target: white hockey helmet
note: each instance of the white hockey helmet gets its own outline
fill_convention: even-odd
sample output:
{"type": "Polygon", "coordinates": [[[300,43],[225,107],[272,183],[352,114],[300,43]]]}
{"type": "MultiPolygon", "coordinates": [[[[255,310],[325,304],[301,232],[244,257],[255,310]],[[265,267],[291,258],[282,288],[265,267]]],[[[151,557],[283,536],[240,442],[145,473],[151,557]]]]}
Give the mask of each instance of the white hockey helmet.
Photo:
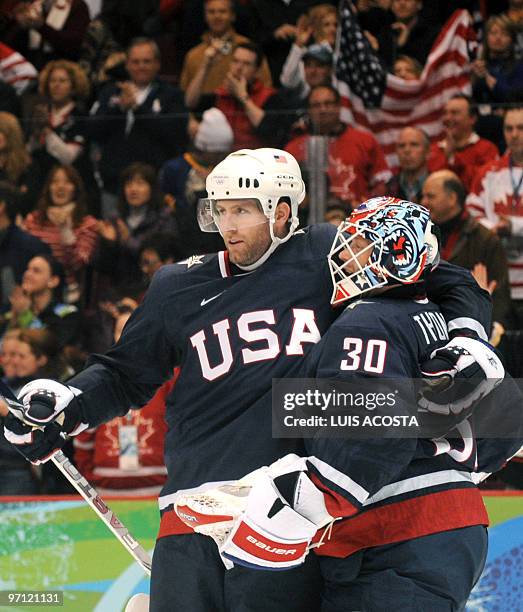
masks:
{"type": "Polygon", "coordinates": [[[206,180],[206,189],[209,197],[199,200],[197,214],[200,229],[205,232],[219,232],[220,228],[216,221],[216,204],[218,200],[254,199],[258,201],[262,211],[269,221],[270,233],[272,244],[263,256],[256,263],[243,267],[248,270],[256,268],[266,260],[278,245],[289,239],[299,224],[298,207],[305,197],[305,187],[298,162],[292,155],[282,150],[271,148],[262,148],[258,149],[242,149],[230,154],[211,171],[206,180]],[[276,207],[281,198],[288,198],[291,209],[289,230],[285,237],[275,237],[273,230],[276,207]]]}

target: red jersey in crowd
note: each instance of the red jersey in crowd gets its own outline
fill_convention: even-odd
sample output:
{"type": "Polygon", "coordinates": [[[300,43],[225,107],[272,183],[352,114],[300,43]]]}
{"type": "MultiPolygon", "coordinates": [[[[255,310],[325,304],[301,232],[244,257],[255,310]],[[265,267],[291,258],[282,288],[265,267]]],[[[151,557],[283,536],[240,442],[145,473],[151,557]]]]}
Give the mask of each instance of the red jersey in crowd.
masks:
{"type": "MultiPolygon", "coordinates": [[[[234,137],[233,149],[238,149],[247,148],[251,149],[268,146],[256,133],[255,129],[250,121],[242,104],[224,87],[221,87],[216,90],[216,97],[215,106],[224,113],[233,131],[234,137]]],[[[262,108],[267,101],[276,91],[272,88],[267,87],[259,80],[255,80],[249,87],[249,97],[258,107],[262,108]]]]}
{"type": "Polygon", "coordinates": [[[475,216],[482,224],[491,229],[501,220],[500,216],[507,217],[511,225],[511,236],[505,239],[505,245],[509,266],[509,273],[512,299],[523,300],[523,167],[513,166],[508,152],[501,158],[487,164],[480,168],[472,184],[471,191],[466,201],[467,207],[471,215],[475,216]]]}
{"type": "Polygon", "coordinates": [[[477,133],[472,133],[468,141],[465,146],[455,151],[453,155],[448,158],[445,153],[446,145],[446,140],[444,139],[432,144],[428,161],[428,168],[430,173],[444,169],[448,169],[454,172],[461,180],[468,192],[471,188],[475,174],[480,167],[491,161],[498,159],[499,152],[495,144],[488,140],[479,137],[477,133]]]}
{"type": "Polygon", "coordinates": [[[162,385],[147,405],[140,410],[130,410],[128,414],[122,417],[118,417],[94,429],[89,429],[74,438],[75,461],[80,471],[101,493],[137,496],[149,496],[158,495],[166,479],[167,471],[164,462],[164,440],[167,429],[165,418],[165,399],[174,387],[179,370],[177,369],[173,378],[162,385]]]}
{"type": "MultiPolygon", "coordinates": [[[[383,195],[385,191],[385,184],[392,176],[379,143],[370,133],[349,126],[337,137],[332,137],[329,144],[327,173],[329,178],[329,193],[334,196],[352,205],[357,205],[372,195],[383,195]]],[[[285,148],[290,153],[301,163],[306,161],[309,135],[301,135],[290,141],[285,148]]]]}

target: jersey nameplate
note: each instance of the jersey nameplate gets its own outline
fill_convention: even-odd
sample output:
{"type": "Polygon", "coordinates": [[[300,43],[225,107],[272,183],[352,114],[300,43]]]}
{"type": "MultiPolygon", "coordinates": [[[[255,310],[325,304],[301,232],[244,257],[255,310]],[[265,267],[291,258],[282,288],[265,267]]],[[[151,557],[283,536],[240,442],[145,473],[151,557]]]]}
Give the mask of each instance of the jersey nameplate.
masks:
{"type": "Polygon", "coordinates": [[[423,344],[430,345],[442,341],[449,341],[448,333],[446,321],[440,312],[429,311],[425,311],[411,316],[415,323],[416,334],[421,342],[423,344]]]}

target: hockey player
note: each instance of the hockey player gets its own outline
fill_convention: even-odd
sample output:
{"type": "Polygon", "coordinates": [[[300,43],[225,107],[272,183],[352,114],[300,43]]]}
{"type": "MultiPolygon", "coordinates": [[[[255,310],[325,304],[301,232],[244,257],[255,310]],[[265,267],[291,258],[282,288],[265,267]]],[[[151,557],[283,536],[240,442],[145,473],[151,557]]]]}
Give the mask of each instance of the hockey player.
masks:
{"type": "MultiPolygon", "coordinates": [[[[265,469],[258,470],[233,485],[181,498],[179,512],[184,518],[196,516],[210,536],[215,528],[230,531],[219,548],[222,555],[238,564],[265,569],[286,569],[302,562],[314,538],[324,581],[322,612],[342,612],[348,610],[376,611],[394,609],[416,612],[423,610],[462,610],[482,570],[487,552],[487,515],[473,473],[486,467],[497,469],[523,443],[523,439],[498,441],[505,456],[494,458],[487,445],[495,447],[496,441],[480,440],[488,447],[477,449],[473,437],[427,440],[411,438],[335,439],[316,436],[306,441],[308,457],[288,456],[265,469]],[[329,525],[319,538],[316,530],[329,525]]],[[[441,319],[438,307],[423,297],[423,283],[438,260],[438,246],[426,208],[390,198],[376,198],[359,207],[348,220],[340,225],[329,258],[334,286],[332,303],[352,302],[306,356],[303,377],[359,381],[362,387],[373,377],[412,379],[421,377],[420,364],[445,342],[444,334],[429,333],[428,324],[441,319]]],[[[513,406],[520,411],[521,394],[517,392],[502,406],[505,417],[513,406]]],[[[490,376],[503,366],[491,354],[490,376]]],[[[402,414],[402,404],[394,406],[390,414],[402,414]]],[[[409,404],[416,405],[414,392],[409,404]]]]}
{"type": "MultiPolygon", "coordinates": [[[[212,540],[194,533],[174,510],[180,495],[212,488],[218,482],[229,483],[261,465],[268,465],[288,453],[304,453],[303,442],[271,438],[271,378],[297,375],[303,358],[336,318],[327,294],[331,281],[326,258],[336,229],[327,225],[296,231],[298,206],[306,195],[298,164],[287,152],[271,149],[232,152],[207,178],[208,199],[202,202],[199,213],[202,228],[221,232],[227,250],[214,255],[195,256],[157,271],[144,300],[128,322],[118,343],[104,355],[92,356],[88,367],[69,381],[67,386],[40,379],[23,388],[20,397],[28,408],[25,424],[8,416],[5,425],[6,435],[31,462],[45,461],[62,442],[63,434],[72,435],[127,412],[130,405],[144,405],[178,365],[182,367],[178,383],[167,399],[165,452],[168,480],[160,496],[161,525],[154,554],[151,584],[152,610],[271,610],[288,612],[314,610],[319,603],[319,575],[315,557],[310,556],[303,565],[280,577],[236,567],[227,573],[212,540]],[[31,409],[31,397],[44,393],[50,398],[48,415],[36,414],[31,409]],[[30,425],[38,425],[44,430],[32,430],[30,425]]],[[[467,272],[448,266],[440,266],[431,279],[431,295],[441,308],[454,335],[467,328],[469,333],[483,334],[489,324],[488,301],[467,272]]]]}

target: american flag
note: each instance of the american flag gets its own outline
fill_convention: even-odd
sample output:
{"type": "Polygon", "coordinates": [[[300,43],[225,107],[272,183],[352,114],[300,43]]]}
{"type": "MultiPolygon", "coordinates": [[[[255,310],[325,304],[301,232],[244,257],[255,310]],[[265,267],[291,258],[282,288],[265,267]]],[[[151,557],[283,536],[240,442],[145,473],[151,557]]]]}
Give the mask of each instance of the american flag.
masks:
{"type": "Polygon", "coordinates": [[[273,155],[274,158],[277,163],[282,163],[287,164],[287,160],[285,156],[281,155],[273,155]]]}
{"type": "Polygon", "coordinates": [[[12,49],[6,45],[0,42],[0,80],[12,85],[18,95],[23,93],[30,83],[36,79],[38,75],[36,70],[33,65],[26,60],[20,53],[12,49]]]}
{"type": "Polygon", "coordinates": [[[470,52],[475,40],[470,14],[464,10],[456,10],[443,27],[433,46],[419,81],[407,81],[384,71],[362,32],[348,0],[342,0],[340,11],[340,29],[336,54],[336,68],[339,90],[346,115],[352,115],[353,122],[363,128],[371,131],[383,148],[388,164],[392,169],[397,167],[395,144],[399,133],[404,126],[416,126],[422,128],[433,141],[444,136],[441,118],[444,105],[456,93],[470,94],[470,52]]]}

